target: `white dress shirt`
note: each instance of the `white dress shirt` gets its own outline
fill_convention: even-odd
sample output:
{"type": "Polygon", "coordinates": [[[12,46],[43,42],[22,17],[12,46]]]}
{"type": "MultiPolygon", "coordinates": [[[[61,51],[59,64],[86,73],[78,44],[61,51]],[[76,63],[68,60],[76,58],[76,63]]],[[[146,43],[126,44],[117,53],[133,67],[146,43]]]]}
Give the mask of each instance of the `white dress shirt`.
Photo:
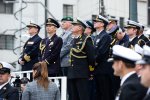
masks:
{"type": "Polygon", "coordinates": [[[1,85],[0,86],[0,91],[5,85],[9,82],[7,82],[1,85]]]}

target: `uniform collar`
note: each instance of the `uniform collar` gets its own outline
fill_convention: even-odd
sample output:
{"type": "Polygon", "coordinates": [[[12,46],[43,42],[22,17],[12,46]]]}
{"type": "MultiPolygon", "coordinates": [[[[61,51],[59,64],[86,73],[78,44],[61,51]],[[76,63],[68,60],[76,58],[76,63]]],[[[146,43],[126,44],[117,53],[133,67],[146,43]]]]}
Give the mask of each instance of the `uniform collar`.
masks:
{"type": "Polygon", "coordinates": [[[133,74],[137,72],[134,71],[132,71],[128,73],[124,76],[123,77],[121,80],[121,82],[120,86],[124,85],[123,84],[127,79],[128,78],[133,74]]]}
{"type": "Polygon", "coordinates": [[[32,38],[37,34],[33,34],[35,35],[30,36],[30,38],[32,38]]]}
{"type": "Polygon", "coordinates": [[[71,37],[76,39],[82,36],[83,35],[71,35],[73,36],[71,37]]]}
{"type": "Polygon", "coordinates": [[[56,33],[54,34],[53,35],[48,37],[48,39],[53,39],[56,35],[56,33]]]}
{"type": "Polygon", "coordinates": [[[144,34],[141,34],[137,37],[139,38],[144,34]]]}
{"type": "Polygon", "coordinates": [[[129,38],[130,43],[135,37],[136,39],[136,36],[132,38],[129,38]]]}
{"type": "Polygon", "coordinates": [[[96,32],[97,35],[99,35],[104,29],[101,30],[96,32]]]}
{"type": "Polygon", "coordinates": [[[0,86],[0,90],[7,84],[9,83],[7,82],[1,85],[0,86]]]}

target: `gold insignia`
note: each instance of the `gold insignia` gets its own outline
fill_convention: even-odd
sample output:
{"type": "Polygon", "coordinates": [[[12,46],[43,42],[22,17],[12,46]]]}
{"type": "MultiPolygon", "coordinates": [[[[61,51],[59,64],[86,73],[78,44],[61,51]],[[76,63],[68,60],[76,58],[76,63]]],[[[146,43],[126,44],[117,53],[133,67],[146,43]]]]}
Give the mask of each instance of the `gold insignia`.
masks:
{"type": "Polygon", "coordinates": [[[140,45],[138,46],[145,45],[146,44],[144,40],[140,39],[137,44],[140,45]]]}
{"type": "Polygon", "coordinates": [[[93,68],[90,64],[89,67],[89,69],[91,72],[94,71],[94,66],[93,68]]]}
{"type": "Polygon", "coordinates": [[[29,57],[27,54],[24,56],[24,58],[27,62],[31,61],[30,55],[29,57]]]}
{"type": "Polygon", "coordinates": [[[1,62],[0,65],[0,69],[3,68],[3,64],[1,62]]]}

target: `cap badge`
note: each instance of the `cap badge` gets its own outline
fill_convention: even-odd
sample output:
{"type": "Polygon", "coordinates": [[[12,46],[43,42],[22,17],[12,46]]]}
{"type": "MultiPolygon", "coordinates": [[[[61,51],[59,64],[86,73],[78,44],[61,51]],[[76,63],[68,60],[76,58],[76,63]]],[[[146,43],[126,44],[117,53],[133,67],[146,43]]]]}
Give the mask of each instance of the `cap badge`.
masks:
{"type": "Polygon", "coordinates": [[[50,20],[52,19],[48,19],[48,22],[52,21],[50,20]]]}

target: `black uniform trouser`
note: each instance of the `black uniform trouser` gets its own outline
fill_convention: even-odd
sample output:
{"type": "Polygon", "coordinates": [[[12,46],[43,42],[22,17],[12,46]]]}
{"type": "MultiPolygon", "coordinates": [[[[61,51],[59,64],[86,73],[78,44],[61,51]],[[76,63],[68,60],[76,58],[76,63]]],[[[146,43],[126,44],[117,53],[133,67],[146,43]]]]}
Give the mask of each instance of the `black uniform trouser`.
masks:
{"type": "Polygon", "coordinates": [[[69,96],[69,100],[89,100],[89,96],[88,92],[89,94],[88,89],[88,78],[77,78],[75,79],[68,79],[68,83],[69,89],[68,88],[69,96]]]}
{"type": "Polygon", "coordinates": [[[112,90],[111,85],[111,79],[109,75],[101,74],[100,75],[96,75],[95,77],[96,87],[96,100],[111,100],[112,96],[112,93],[111,88],[112,90]]]}

